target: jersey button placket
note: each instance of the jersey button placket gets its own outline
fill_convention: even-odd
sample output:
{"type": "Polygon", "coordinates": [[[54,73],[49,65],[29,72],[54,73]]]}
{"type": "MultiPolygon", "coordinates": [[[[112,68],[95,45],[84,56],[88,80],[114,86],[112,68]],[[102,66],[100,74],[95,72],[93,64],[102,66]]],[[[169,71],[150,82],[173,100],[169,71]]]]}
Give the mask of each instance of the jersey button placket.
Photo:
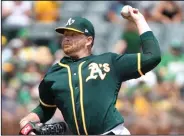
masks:
{"type": "Polygon", "coordinates": [[[80,105],[79,93],[79,89],[76,89],[76,87],[77,87],[79,83],[78,78],[78,72],[77,74],[78,68],[78,64],[77,66],[76,62],[73,61],[73,64],[71,66],[71,71],[72,81],[72,85],[74,97],[74,102],[76,114],[76,117],[78,124],[79,122],[78,118],[80,117],[79,110],[80,112],[80,107],[79,109],[80,105]]]}
{"type": "MultiPolygon", "coordinates": [[[[78,87],[75,87],[75,92],[77,92],[78,94],[79,97],[79,89],[78,87]]],[[[77,102],[76,100],[76,105],[79,105],[80,103],[79,99],[77,102]]]]}
{"type": "MultiPolygon", "coordinates": [[[[73,73],[76,84],[77,82],[77,74],[75,73],[73,73]]],[[[78,85],[77,87],[75,83],[75,91],[79,91],[78,89],[78,85]]]]}
{"type": "Polygon", "coordinates": [[[79,92],[78,81],[79,83],[78,79],[78,75],[76,71],[76,69],[73,73],[73,84],[74,90],[74,94],[76,94],[76,98],[77,98],[75,103],[77,104],[75,105],[79,105],[80,104],[79,97],[79,92]]]}

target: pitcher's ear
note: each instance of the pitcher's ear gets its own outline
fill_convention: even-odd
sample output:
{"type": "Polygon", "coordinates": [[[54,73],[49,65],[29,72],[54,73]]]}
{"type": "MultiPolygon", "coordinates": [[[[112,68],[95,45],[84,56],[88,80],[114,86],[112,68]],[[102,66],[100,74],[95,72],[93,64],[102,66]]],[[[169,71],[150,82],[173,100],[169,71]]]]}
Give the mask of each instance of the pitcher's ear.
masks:
{"type": "Polygon", "coordinates": [[[90,36],[86,38],[88,39],[87,40],[86,44],[87,46],[91,46],[92,48],[93,38],[94,37],[90,36]]]}

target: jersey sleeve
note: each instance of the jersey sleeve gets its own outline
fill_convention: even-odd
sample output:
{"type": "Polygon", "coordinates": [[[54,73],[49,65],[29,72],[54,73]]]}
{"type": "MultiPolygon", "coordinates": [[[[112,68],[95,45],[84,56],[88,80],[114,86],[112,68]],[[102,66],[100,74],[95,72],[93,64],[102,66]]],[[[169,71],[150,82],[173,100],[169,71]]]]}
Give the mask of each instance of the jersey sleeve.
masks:
{"type": "Polygon", "coordinates": [[[149,71],[151,70],[159,64],[161,60],[161,55],[160,51],[159,44],[152,31],[149,31],[144,33],[140,36],[142,44],[142,49],[143,53],[127,54],[120,55],[113,53],[112,56],[112,63],[116,74],[121,81],[125,81],[131,79],[137,78],[145,74],[149,71]]]}
{"type": "Polygon", "coordinates": [[[43,123],[49,120],[54,114],[56,110],[56,107],[54,98],[53,94],[52,94],[50,89],[51,87],[51,83],[47,83],[43,80],[42,80],[39,86],[39,91],[40,103],[32,112],[37,114],[39,117],[42,123],[43,123]]]}
{"type": "Polygon", "coordinates": [[[47,82],[47,84],[43,79],[39,86],[39,91],[40,103],[44,106],[49,108],[50,106],[50,108],[55,107],[56,107],[54,97],[51,91],[51,87],[52,83],[47,82]]]}

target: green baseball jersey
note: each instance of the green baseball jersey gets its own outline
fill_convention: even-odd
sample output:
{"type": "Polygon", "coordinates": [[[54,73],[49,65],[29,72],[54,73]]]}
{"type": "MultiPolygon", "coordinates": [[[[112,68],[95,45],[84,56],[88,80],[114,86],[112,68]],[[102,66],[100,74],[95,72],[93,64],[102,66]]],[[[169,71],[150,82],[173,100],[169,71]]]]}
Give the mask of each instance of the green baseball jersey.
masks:
{"type": "Polygon", "coordinates": [[[41,122],[45,122],[52,117],[56,109],[56,107],[60,109],[63,115],[66,122],[73,133],[74,134],[102,134],[110,130],[115,127],[119,124],[125,122],[122,116],[115,107],[116,102],[119,90],[122,82],[133,78],[137,78],[154,68],[160,61],[160,50],[156,39],[151,31],[145,33],[140,36],[142,40],[143,46],[143,53],[118,55],[114,53],[107,53],[100,55],[91,55],[77,60],[67,57],[62,58],[60,62],[51,67],[41,82],[39,87],[40,101],[40,105],[32,111],[40,117],[41,122]]]}

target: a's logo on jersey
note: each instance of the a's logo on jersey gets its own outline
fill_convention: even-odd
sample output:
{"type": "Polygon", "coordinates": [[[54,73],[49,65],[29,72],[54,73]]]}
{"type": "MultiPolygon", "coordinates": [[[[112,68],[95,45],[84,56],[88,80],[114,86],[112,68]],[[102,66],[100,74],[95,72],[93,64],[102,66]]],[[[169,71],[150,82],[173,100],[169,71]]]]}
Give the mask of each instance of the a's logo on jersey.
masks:
{"type": "Polygon", "coordinates": [[[104,80],[106,76],[107,72],[111,71],[110,70],[109,64],[108,63],[100,64],[95,63],[91,63],[90,65],[89,63],[88,69],[91,70],[90,75],[86,78],[86,82],[91,79],[97,79],[98,75],[102,81],[103,80],[104,80]]]}
{"type": "Polygon", "coordinates": [[[72,24],[76,21],[74,20],[71,18],[70,18],[67,23],[66,26],[67,26],[72,24]]]}

